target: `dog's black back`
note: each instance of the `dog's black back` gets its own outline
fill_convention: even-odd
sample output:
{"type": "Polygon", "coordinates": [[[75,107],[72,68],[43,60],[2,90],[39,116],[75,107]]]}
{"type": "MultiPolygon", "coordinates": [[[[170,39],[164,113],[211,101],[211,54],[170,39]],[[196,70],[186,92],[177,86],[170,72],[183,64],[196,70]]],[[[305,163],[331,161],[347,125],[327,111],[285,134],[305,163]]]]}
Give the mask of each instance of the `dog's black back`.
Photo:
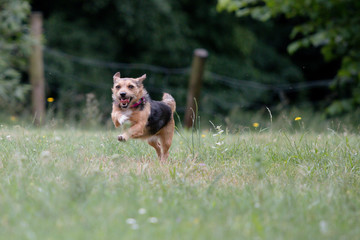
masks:
{"type": "Polygon", "coordinates": [[[170,107],[166,104],[164,102],[151,100],[151,98],[147,99],[150,103],[151,109],[147,124],[148,129],[151,134],[155,134],[169,122],[171,118],[172,112],[170,107]]]}

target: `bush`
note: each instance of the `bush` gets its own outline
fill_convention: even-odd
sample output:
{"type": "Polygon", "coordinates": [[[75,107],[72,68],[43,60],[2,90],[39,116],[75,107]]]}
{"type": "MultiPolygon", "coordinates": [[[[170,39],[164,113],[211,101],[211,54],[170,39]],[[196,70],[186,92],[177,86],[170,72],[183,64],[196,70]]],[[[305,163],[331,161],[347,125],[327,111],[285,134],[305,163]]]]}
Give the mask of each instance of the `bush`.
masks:
{"type": "Polygon", "coordinates": [[[24,109],[27,94],[30,89],[28,85],[21,84],[21,73],[27,68],[27,60],[30,49],[30,39],[27,22],[30,12],[30,6],[27,0],[0,0],[0,48],[1,52],[0,57],[0,106],[2,109],[11,113],[16,113],[24,109]]]}

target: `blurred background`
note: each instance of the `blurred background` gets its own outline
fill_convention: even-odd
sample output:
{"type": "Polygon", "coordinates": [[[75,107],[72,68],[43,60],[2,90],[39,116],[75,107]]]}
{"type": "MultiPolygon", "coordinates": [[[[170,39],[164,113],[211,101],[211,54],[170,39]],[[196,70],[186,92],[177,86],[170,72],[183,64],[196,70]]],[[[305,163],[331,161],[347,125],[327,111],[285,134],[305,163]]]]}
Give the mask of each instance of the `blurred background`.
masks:
{"type": "Polygon", "coordinates": [[[184,0],[51,0],[0,0],[0,122],[32,121],[31,102],[31,89],[29,74],[32,45],[37,44],[30,34],[30,17],[32,12],[41,12],[43,16],[43,36],[41,40],[43,58],[45,86],[46,121],[56,125],[71,123],[87,126],[110,126],[112,76],[119,70],[123,76],[138,77],[145,73],[148,77],[144,84],[153,99],[159,100],[163,92],[169,92],[177,100],[177,113],[182,120],[186,107],[186,101],[194,49],[203,48],[208,51],[200,96],[198,100],[200,121],[206,122],[211,121],[233,128],[252,127],[254,122],[265,128],[269,122],[269,108],[273,117],[292,122],[296,116],[319,122],[329,119],[341,119],[358,128],[360,115],[360,0],[253,0],[200,0],[196,1],[184,0]]]}

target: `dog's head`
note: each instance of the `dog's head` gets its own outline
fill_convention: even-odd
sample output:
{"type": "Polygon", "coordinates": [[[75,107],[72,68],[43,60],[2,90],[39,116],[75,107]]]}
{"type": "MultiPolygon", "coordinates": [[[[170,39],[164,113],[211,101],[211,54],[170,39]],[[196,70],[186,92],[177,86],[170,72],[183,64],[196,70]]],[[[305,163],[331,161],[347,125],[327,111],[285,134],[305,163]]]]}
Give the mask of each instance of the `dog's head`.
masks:
{"type": "Polygon", "coordinates": [[[138,78],[121,78],[120,76],[120,72],[117,72],[113,77],[113,82],[114,82],[112,90],[112,97],[115,102],[119,104],[121,108],[126,108],[130,105],[136,102],[146,94],[146,93],[143,86],[143,82],[146,78],[146,74],[145,74],[138,78]]]}

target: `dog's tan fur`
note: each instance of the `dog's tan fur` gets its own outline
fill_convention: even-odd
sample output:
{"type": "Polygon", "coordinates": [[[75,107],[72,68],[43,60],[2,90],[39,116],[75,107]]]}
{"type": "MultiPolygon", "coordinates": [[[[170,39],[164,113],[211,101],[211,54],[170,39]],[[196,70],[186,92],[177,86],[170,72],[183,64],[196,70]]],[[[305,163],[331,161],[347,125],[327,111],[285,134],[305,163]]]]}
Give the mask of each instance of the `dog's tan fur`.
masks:
{"type": "Polygon", "coordinates": [[[149,116],[151,112],[150,102],[146,102],[144,106],[141,110],[137,108],[131,108],[130,106],[135,103],[148,94],[143,86],[143,82],[146,78],[146,74],[138,78],[121,78],[119,72],[113,76],[114,84],[112,90],[113,103],[111,117],[116,128],[122,125],[128,120],[130,123],[130,128],[128,129],[122,134],[118,136],[118,141],[126,141],[130,138],[147,140],[150,145],[155,148],[158,156],[161,161],[167,161],[169,154],[169,149],[171,145],[174,132],[175,123],[174,122],[173,116],[176,106],[174,99],[169,94],[164,93],[162,101],[170,107],[172,112],[170,121],[155,134],[151,134],[147,126],[149,116]],[[130,99],[126,108],[122,108],[120,101],[121,98],[120,93],[126,94],[130,99]]]}

